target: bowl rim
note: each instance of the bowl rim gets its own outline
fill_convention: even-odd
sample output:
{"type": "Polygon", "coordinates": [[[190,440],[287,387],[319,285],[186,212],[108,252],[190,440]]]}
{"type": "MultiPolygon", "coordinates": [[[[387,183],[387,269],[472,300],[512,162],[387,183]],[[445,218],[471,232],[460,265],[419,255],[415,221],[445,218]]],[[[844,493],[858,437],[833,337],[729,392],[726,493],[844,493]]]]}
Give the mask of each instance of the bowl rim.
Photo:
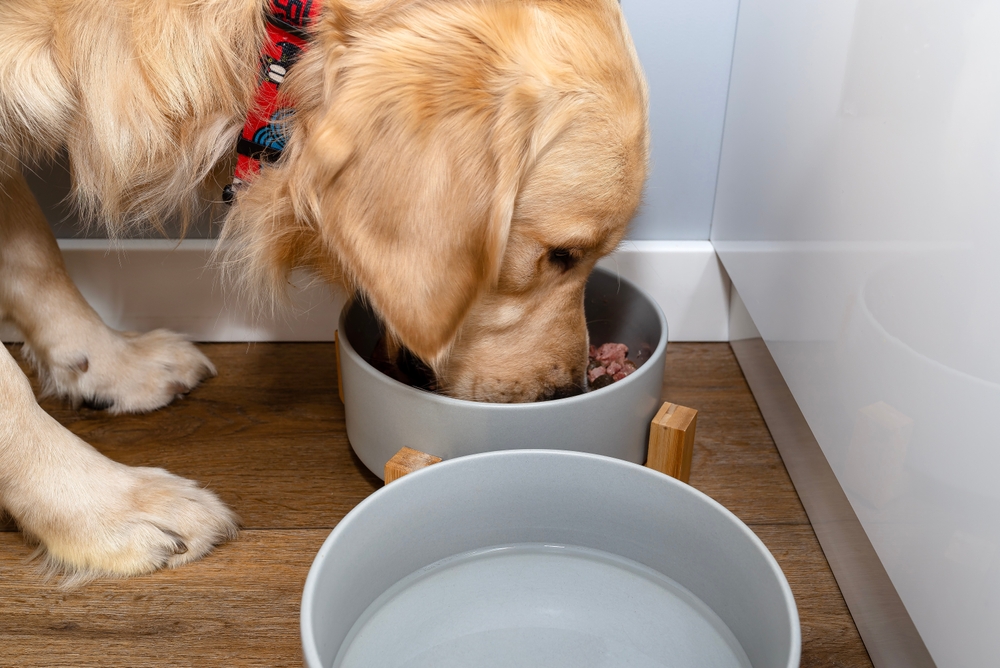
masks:
{"type": "Polygon", "coordinates": [[[455,407],[487,407],[491,410],[540,410],[551,409],[553,405],[566,406],[591,401],[594,396],[601,397],[605,391],[626,388],[641,377],[648,373],[654,373],[649,362],[664,355],[669,336],[668,324],[662,309],[656,300],[645,290],[619,273],[597,266],[592,273],[599,272],[612,277],[634,289],[652,306],[661,327],[661,336],[649,357],[637,370],[625,378],[610,385],[574,396],[542,401],[515,403],[485,402],[461,399],[416,388],[392,378],[371,366],[353,347],[345,331],[346,316],[356,302],[351,298],[345,303],[338,320],[338,331],[345,333],[339,337],[340,354],[342,359],[346,355],[358,366],[381,382],[409,394],[413,397],[420,397],[424,400],[455,407]]]}
{"type": "Polygon", "coordinates": [[[426,476],[440,475],[440,471],[463,466],[474,466],[481,460],[497,458],[573,458],[595,460],[603,466],[623,468],[630,471],[630,475],[642,475],[655,477],[663,484],[672,485],[693,496],[722,514],[761,553],[778,583],[789,615],[791,646],[787,666],[778,668],[799,668],[801,657],[801,625],[796,602],[786,577],[772,553],[758,536],[730,510],[700,490],[660,472],[638,464],[603,455],[574,451],[542,449],[521,449],[483,452],[449,459],[406,475],[389,485],[385,485],[364,499],[341,519],[319,549],[310,567],[304,587],[300,608],[300,634],[306,666],[322,666],[311,622],[310,612],[314,606],[316,584],[323,566],[334,546],[352,523],[356,523],[370,505],[387,502],[381,499],[404,493],[399,491],[407,486],[421,484],[426,476]]]}

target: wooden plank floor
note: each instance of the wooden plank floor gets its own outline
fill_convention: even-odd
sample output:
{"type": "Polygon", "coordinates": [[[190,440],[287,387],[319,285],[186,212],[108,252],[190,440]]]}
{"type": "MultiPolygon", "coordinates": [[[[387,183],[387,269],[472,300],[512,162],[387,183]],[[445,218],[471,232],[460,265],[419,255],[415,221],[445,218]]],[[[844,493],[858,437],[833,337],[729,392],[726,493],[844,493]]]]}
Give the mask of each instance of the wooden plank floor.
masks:
{"type": "MultiPolygon", "coordinates": [[[[328,532],[347,512],[381,484],[352,454],[344,432],[343,408],[337,398],[333,350],[330,344],[218,344],[202,346],[221,372],[182,401],[151,415],[111,417],[86,409],[73,411],[47,400],[43,405],[70,429],[113,459],[132,465],[160,466],[208,485],[242,516],[245,527],[238,538],[200,562],[175,570],[125,581],[98,581],[69,592],[40,581],[28,559],[31,552],[11,525],[0,528],[0,666],[299,666],[298,605],[308,566],[328,532]]],[[[751,526],[773,552],[792,585],[802,622],[804,668],[872,666],[824,557],[729,346],[724,344],[670,344],[663,399],[700,409],[691,483],[725,505],[751,526]]]]}

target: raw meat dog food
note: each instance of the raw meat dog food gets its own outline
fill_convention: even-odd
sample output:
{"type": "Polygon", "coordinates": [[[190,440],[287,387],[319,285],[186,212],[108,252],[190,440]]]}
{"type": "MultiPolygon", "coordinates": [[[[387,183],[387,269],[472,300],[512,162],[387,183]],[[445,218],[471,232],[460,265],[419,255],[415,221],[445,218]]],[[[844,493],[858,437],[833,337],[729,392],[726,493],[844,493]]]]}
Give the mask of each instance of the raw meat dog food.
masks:
{"type": "Polygon", "coordinates": [[[589,390],[595,390],[604,387],[624,378],[636,370],[636,365],[632,361],[627,359],[628,348],[625,344],[617,343],[606,343],[598,347],[591,345],[589,351],[590,362],[588,366],[588,382],[589,390]]]}

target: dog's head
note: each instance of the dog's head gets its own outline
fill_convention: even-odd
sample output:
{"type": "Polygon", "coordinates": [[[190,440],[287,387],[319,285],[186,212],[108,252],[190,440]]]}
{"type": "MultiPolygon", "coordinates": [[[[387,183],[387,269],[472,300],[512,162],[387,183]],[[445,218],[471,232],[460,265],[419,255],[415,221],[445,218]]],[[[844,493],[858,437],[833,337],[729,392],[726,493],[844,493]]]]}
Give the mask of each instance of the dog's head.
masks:
{"type": "Polygon", "coordinates": [[[577,392],[584,388],[588,341],[583,308],[584,283],[597,260],[617,246],[640,200],[648,155],[647,96],[641,71],[616,0],[484,0],[461,2],[390,0],[352,9],[335,2],[317,30],[315,45],[292,71],[285,90],[298,106],[286,155],[240,196],[225,230],[241,257],[266,283],[283,285],[289,269],[304,265],[363,294],[395,339],[433,367],[445,392],[461,398],[491,401],[531,401],[577,392]]]}

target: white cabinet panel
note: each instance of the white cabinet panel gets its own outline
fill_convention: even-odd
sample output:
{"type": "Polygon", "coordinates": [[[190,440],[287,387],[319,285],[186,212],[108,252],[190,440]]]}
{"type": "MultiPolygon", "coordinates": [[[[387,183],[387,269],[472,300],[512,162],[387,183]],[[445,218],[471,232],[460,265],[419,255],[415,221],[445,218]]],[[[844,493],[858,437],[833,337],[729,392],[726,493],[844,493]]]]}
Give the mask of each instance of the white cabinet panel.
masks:
{"type": "Polygon", "coordinates": [[[995,420],[1000,411],[1000,38],[1000,3],[983,0],[863,0],[834,3],[811,0],[742,0],[739,19],[712,234],[713,243],[934,658],[940,667],[996,665],[1000,652],[1000,440],[995,420]]]}

